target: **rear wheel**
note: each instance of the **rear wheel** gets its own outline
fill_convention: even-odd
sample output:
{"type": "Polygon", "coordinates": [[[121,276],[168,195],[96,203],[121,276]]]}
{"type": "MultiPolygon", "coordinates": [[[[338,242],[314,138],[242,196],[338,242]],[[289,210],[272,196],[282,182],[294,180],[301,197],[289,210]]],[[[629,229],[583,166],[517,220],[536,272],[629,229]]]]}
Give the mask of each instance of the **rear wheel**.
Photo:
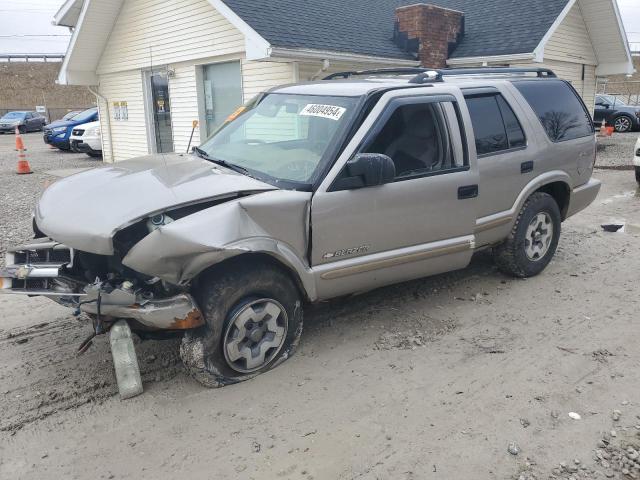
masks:
{"type": "Polygon", "coordinates": [[[635,169],[635,176],[636,180],[640,185],[640,167],[638,166],[636,166],[635,169]]]}
{"type": "Polygon", "coordinates": [[[205,386],[218,387],[243,381],[265,372],[280,364],[294,353],[302,333],[302,300],[297,286],[283,269],[269,262],[248,262],[238,258],[219,268],[215,268],[201,279],[195,293],[206,322],[206,326],[185,333],[180,351],[182,359],[190,375],[205,386]]]}
{"type": "Polygon", "coordinates": [[[633,126],[633,122],[631,118],[625,115],[622,115],[614,119],[613,125],[616,132],[621,133],[625,133],[631,131],[633,126]]]}
{"type": "Polygon", "coordinates": [[[507,239],[500,245],[494,248],[494,257],[497,265],[505,273],[522,278],[534,276],[540,273],[548,264],[554,256],[559,240],[561,228],[561,215],[557,204],[553,197],[546,193],[536,192],[527,199],[520,212],[513,228],[507,239]]]}

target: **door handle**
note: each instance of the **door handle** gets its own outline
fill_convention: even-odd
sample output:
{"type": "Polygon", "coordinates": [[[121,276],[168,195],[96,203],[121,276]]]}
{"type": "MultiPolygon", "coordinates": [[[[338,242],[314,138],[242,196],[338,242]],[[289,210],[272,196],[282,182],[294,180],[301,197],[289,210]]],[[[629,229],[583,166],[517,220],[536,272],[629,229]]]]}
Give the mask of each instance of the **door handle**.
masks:
{"type": "Polygon", "coordinates": [[[462,186],[458,188],[458,199],[469,199],[477,197],[479,192],[478,185],[474,185],[462,186]]]}
{"type": "Polygon", "coordinates": [[[521,174],[528,173],[532,172],[534,168],[534,162],[532,161],[521,162],[521,174]]]}

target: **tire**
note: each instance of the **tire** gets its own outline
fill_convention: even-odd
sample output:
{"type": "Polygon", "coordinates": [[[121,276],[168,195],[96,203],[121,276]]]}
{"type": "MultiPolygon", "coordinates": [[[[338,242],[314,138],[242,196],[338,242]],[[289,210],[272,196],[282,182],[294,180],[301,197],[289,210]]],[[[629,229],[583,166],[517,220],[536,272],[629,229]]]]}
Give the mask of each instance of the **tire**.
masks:
{"type": "Polygon", "coordinates": [[[635,177],[638,184],[640,184],[640,167],[636,166],[635,169],[635,177]]]}
{"type": "Polygon", "coordinates": [[[633,119],[626,115],[621,115],[613,119],[614,130],[619,133],[625,133],[631,131],[633,127],[633,119]]]}
{"type": "Polygon", "coordinates": [[[561,215],[558,205],[551,195],[541,192],[536,192],[529,197],[520,211],[513,228],[506,240],[500,245],[494,248],[493,252],[495,261],[499,269],[505,273],[520,278],[532,277],[542,272],[554,256],[559,240],[561,229],[561,215]],[[531,241],[533,236],[535,234],[535,241],[531,241]]]}
{"type": "Polygon", "coordinates": [[[86,154],[90,157],[94,158],[98,158],[102,157],[102,154],[103,153],[95,151],[97,152],[86,152],[86,154]]]}
{"type": "Polygon", "coordinates": [[[250,379],[275,367],[293,355],[300,339],[303,323],[302,300],[298,288],[286,271],[269,261],[251,262],[238,258],[208,272],[199,281],[193,293],[205,318],[206,326],[185,333],[180,349],[181,358],[189,374],[206,387],[220,387],[250,379]],[[262,355],[255,355],[255,346],[259,352],[265,351],[262,355]],[[269,310],[275,313],[264,315],[269,310]],[[246,344],[253,344],[250,349],[246,344]]]}
{"type": "Polygon", "coordinates": [[[18,127],[18,130],[20,134],[26,134],[27,132],[27,127],[22,125],[18,127]]]}

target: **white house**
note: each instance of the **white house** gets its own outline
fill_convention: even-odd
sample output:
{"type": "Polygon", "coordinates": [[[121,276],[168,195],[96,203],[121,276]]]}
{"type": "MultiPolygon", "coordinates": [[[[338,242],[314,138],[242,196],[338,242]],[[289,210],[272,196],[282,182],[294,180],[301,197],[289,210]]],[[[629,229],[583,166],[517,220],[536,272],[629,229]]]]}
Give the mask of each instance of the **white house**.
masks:
{"type": "Polygon", "coordinates": [[[312,0],[301,2],[281,0],[67,0],[55,17],[55,24],[73,28],[72,39],[57,81],[62,84],[85,85],[98,97],[103,133],[104,161],[116,161],[153,152],[186,151],[192,132],[193,121],[198,120],[191,145],[197,145],[243,102],[276,85],[320,78],[334,71],[423,64],[430,67],[496,65],[551,67],[559,76],[570,80],[589,105],[593,105],[597,76],[634,72],[631,57],[615,0],[510,0],[487,2],[480,0],[435,0],[428,5],[392,0],[312,0]]]}

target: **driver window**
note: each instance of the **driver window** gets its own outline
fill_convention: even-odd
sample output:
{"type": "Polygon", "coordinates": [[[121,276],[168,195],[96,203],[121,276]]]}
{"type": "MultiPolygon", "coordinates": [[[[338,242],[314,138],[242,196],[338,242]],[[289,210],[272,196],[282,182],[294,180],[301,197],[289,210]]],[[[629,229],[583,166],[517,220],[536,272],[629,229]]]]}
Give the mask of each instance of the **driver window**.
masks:
{"type": "Polygon", "coordinates": [[[393,160],[396,170],[396,178],[401,179],[459,167],[455,163],[442,104],[438,103],[420,103],[400,106],[393,113],[379,132],[365,148],[363,153],[379,153],[387,155],[393,160]]]}

